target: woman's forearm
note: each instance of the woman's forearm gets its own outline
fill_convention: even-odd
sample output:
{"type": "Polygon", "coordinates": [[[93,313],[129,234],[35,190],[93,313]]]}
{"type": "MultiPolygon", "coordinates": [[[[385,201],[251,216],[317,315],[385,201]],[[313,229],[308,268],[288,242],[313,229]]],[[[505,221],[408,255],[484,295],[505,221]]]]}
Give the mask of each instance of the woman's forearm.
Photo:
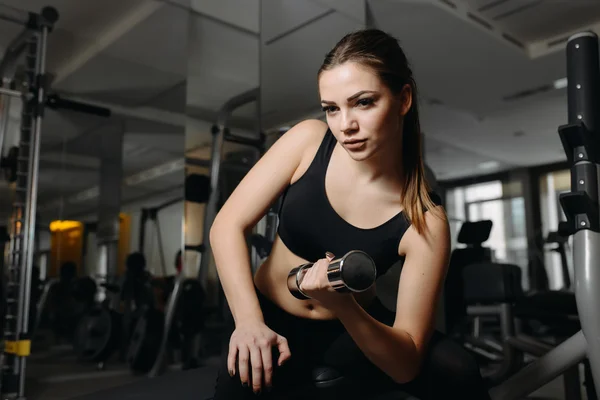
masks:
{"type": "Polygon", "coordinates": [[[345,307],[335,312],[353,340],[369,360],[395,381],[399,383],[405,383],[411,381],[417,374],[420,368],[419,356],[415,345],[408,333],[395,329],[376,320],[357,304],[353,302],[350,307],[345,307]]]}
{"type": "Polygon", "coordinates": [[[213,225],[210,234],[210,242],[221,284],[236,324],[259,321],[264,322],[263,316],[254,287],[250,259],[246,239],[243,230],[225,226],[213,225]]]}

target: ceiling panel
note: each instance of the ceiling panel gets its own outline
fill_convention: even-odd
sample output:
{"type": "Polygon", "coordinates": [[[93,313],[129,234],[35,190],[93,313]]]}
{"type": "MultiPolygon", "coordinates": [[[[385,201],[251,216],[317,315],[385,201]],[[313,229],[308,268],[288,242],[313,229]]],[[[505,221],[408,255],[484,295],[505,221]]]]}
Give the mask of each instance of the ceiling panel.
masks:
{"type": "Polygon", "coordinates": [[[125,60],[107,55],[102,53],[90,61],[57,85],[55,89],[101,101],[129,106],[134,106],[147,103],[169,90],[181,82],[181,75],[169,73],[156,69],[153,65],[149,65],[125,60]]]}
{"type": "Polygon", "coordinates": [[[588,0],[555,1],[533,0],[465,0],[471,8],[476,10],[488,21],[499,27],[504,31],[523,41],[536,41],[563,34],[582,26],[600,21],[600,5],[597,1],[588,0]]]}
{"type": "Polygon", "coordinates": [[[316,75],[325,55],[343,35],[350,31],[361,28],[362,24],[339,13],[334,12],[322,18],[314,21],[309,25],[304,27],[281,39],[269,44],[263,44],[261,51],[261,106],[263,126],[266,129],[300,118],[308,113],[320,110],[316,75]]]}
{"type": "Polygon", "coordinates": [[[108,47],[102,54],[112,57],[129,61],[140,65],[151,66],[156,70],[179,76],[183,78],[187,75],[188,27],[189,12],[177,7],[167,6],[161,8],[146,19],[138,24],[108,47]]]}
{"type": "Polygon", "coordinates": [[[411,64],[421,93],[427,97],[436,99],[449,106],[484,116],[503,105],[503,98],[525,89],[550,84],[556,80],[565,76],[566,64],[564,52],[558,52],[532,61],[522,52],[505,42],[486,34],[476,26],[466,23],[444,8],[425,3],[409,3],[383,0],[369,2],[376,26],[388,31],[398,38],[411,64]],[[423,26],[435,28],[422,30],[423,26]]]}
{"type": "Polygon", "coordinates": [[[259,43],[258,38],[235,30],[204,17],[196,16],[191,19],[189,48],[190,52],[188,67],[187,96],[187,106],[214,111],[219,110],[223,104],[235,96],[259,86],[259,43]]]}
{"type": "Polygon", "coordinates": [[[260,30],[259,23],[259,12],[260,0],[215,0],[211,1],[201,0],[190,0],[191,8],[195,11],[215,19],[257,34],[260,30]]]}

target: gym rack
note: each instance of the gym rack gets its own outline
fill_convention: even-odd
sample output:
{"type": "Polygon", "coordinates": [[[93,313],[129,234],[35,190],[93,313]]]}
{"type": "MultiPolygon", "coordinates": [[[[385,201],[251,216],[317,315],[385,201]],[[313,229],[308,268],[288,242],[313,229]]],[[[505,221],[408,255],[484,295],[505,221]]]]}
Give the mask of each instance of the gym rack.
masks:
{"type": "MultiPolygon", "coordinates": [[[[10,221],[8,249],[7,256],[6,310],[4,325],[4,345],[1,370],[0,390],[3,399],[12,398],[25,399],[25,375],[26,359],[30,352],[29,321],[30,298],[36,217],[38,171],[42,121],[44,110],[47,76],[45,71],[47,38],[58,18],[58,13],[54,8],[46,7],[38,14],[32,13],[21,13],[9,7],[0,9],[0,19],[22,24],[25,29],[9,46],[0,65],[0,71],[4,72],[24,51],[25,55],[25,66],[19,90],[2,88],[1,94],[21,98],[22,104],[19,152],[16,161],[16,171],[15,194],[10,221]]],[[[8,107],[4,107],[2,128],[8,127],[5,121],[9,118],[8,107]]],[[[0,130],[0,149],[6,132],[0,130]]]]}

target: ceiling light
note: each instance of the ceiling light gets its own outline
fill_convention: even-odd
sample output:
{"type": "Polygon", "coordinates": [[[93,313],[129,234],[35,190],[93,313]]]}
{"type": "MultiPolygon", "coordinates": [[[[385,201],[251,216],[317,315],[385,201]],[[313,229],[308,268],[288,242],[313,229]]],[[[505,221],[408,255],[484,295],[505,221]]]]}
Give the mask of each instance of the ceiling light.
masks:
{"type": "Polygon", "coordinates": [[[478,163],[478,168],[484,170],[488,170],[493,169],[499,167],[499,163],[496,161],[486,161],[488,162],[483,162],[479,164],[478,163]]]}
{"type": "Polygon", "coordinates": [[[563,89],[567,87],[568,83],[567,78],[560,78],[562,79],[558,79],[553,82],[553,85],[555,89],[563,89]]]}

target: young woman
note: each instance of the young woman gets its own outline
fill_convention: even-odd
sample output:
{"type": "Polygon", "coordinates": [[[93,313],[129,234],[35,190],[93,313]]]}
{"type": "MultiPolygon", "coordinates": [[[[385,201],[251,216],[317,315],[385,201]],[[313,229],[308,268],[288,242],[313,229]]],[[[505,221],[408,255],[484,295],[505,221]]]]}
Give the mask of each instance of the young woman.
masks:
{"type": "Polygon", "coordinates": [[[449,260],[450,244],[448,223],[437,196],[430,194],[425,178],[421,149],[416,85],[405,55],[395,39],[382,31],[370,29],[348,34],[328,53],[318,73],[319,96],[328,122],[309,120],[299,123],[274,144],[242,181],[219,212],[211,229],[210,239],[222,285],[235,321],[235,328],[216,383],[215,400],[253,398],[288,391],[310,382],[313,366],[329,366],[355,382],[364,382],[365,393],[356,393],[357,398],[369,398],[378,392],[401,389],[422,399],[459,398],[463,400],[489,398],[477,365],[466,351],[434,329],[434,317],[449,260]],[[331,288],[326,275],[328,262],[352,250],[361,250],[373,257],[379,276],[400,260],[404,260],[395,314],[387,311],[375,296],[374,289],[360,294],[339,294],[331,288]],[[269,257],[252,277],[245,233],[260,220],[270,205],[283,193],[278,234],[269,257]],[[287,276],[291,269],[307,262],[315,263],[303,280],[301,289],[311,299],[297,300],[287,288],[287,276]]]}

